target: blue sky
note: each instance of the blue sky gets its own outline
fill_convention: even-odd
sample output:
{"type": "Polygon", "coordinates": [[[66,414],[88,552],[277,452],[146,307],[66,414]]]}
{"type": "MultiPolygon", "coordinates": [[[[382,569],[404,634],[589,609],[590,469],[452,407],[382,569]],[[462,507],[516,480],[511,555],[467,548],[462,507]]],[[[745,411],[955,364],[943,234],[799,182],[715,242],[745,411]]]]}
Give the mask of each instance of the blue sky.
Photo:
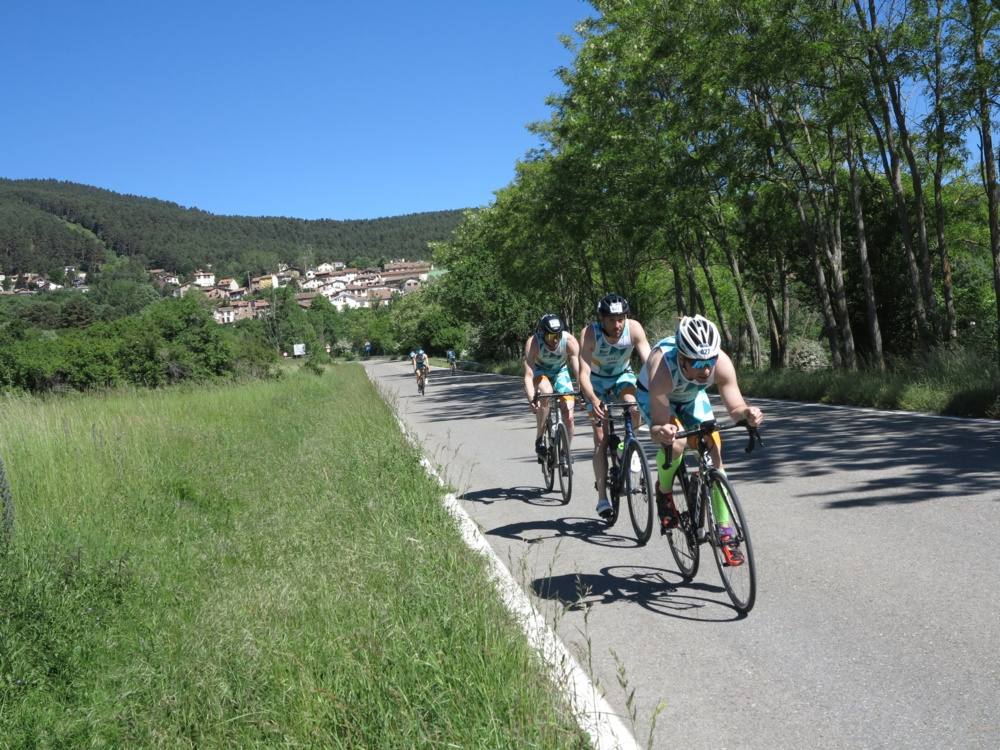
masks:
{"type": "Polygon", "coordinates": [[[548,117],[545,97],[561,88],[553,72],[573,59],[558,39],[595,10],[583,0],[425,0],[421,2],[316,0],[242,1],[9,0],[0,4],[0,68],[6,106],[0,120],[0,177],[55,178],[161,199],[222,214],[354,219],[484,205],[513,178],[515,161],[538,143],[524,125],[548,117]]]}

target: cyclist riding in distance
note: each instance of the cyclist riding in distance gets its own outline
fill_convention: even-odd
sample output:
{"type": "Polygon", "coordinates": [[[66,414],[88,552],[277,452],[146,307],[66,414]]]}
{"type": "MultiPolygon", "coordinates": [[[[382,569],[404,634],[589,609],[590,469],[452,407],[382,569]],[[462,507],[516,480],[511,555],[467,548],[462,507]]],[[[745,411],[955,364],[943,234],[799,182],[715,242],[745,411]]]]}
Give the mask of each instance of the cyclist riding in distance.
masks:
{"type": "Polygon", "coordinates": [[[411,352],[411,360],[413,365],[415,377],[416,375],[419,381],[422,370],[425,377],[430,368],[428,358],[426,354],[422,348],[418,347],[417,349],[411,352]]]}
{"type": "MultiPolygon", "coordinates": [[[[635,401],[636,377],[629,364],[634,349],[644,364],[651,352],[645,331],[639,322],[628,317],[631,308],[624,297],[612,293],[601,299],[597,306],[598,320],[584,328],[580,342],[580,388],[588,402],[587,408],[590,413],[595,447],[593,463],[597,486],[598,500],[596,512],[604,518],[613,511],[606,492],[606,479],[607,467],[605,421],[608,416],[601,407],[601,401],[618,400],[635,401]]],[[[638,414],[634,412],[633,418],[637,427],[638,414]]]]}
{"type": "Polygon", "coordinates": [[[446,353],[446,356],[450,367],[454,368],[457,362],[457,356],[453,348],[449,348],[446,353]]]}
{"type": "MultiPolygon", "coordinates": [[[[735,368],[729,356],[721,350],[720,334],[714,323],[700,315],[681,317],[674,334],[657,342],[639,375],[639,404],[650,427],[650,439],[662,445],[657,456],[658,481],[656,488],[657,506],[663,532],[678,525],[679,518],[670,489],[683,456],[685,441],[673,439],[680,428],[689,429],[715,418],[706,390],[713,385],[717,387],[724,406],[733,421],[746,420],[749,426],[757,427],[765,420],[761,409],[747,405],[738,386],[735,368]]],[[[725,501],[713,495],[712,503],[719,524],[718,535],[724,541],[733,534],[725,501]]],[[[713,465],[724,474],[720,435],[711,433],[713,465]]],[[[730,565],[742,564],[742,552],[725,545],[723,549],[730,565]]]]}
{"type": "Polygon", "coordinates": [[[565,398],[559,399],[569,440],[572,441],[574,429],[573,396],[573,383],[569,371],[579,381],[579,360],[580,346],[577,340],[566,328],[558,315],[550,313],[541,317],[534,332],[526,341],[524,349],[524,389],[530,406],[537,419],[535,450],[540,463],[544,457],[543,433],[550,406],[550,399],[535,400],[537,394],[568,394],[565,398]]]}

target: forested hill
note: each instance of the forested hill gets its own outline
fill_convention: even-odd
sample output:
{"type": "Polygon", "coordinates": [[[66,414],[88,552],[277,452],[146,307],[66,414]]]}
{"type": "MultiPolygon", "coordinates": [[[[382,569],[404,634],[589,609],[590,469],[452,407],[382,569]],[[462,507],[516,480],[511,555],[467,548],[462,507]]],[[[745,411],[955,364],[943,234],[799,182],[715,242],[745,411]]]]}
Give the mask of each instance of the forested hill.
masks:
{"type": "Polygon", "coordinates": [[[71,264],[85,271],[112,254],[144,257],[150,267],[158,267],[184,274],[210,263],[217,272],[227,275],[271,271],[281,262],[296,264],[341,260],[361,266],[373,265],[381,259],[429,257],[427,242],[447,240],[463,216],[461,209],[366,220],[306,220],[289,218],[222,216],[160,200],[123,194],[79,184],[49,180],[12,180],[0,178],[0,271],[9,274],[29,271],[47,273],[71,264]]]}

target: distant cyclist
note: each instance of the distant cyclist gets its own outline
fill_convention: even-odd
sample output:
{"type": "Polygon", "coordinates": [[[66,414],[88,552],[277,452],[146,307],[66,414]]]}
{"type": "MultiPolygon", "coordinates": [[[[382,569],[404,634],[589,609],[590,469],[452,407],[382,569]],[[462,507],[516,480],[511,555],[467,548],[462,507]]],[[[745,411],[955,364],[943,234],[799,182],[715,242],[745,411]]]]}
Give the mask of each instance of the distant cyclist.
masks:
{"type": "MultiPolygon", "coordinates": [[[[572,394],[574,389],[570,371],[575,378],[579,379],[579,359],[580,347],[576,338],[566,330],[558,315],[550,313],[541,317],[533,334],[526,340],[524,350],[524,388],[530,408],[537,418],[535,448],[539,463],[544,459],[543,430],[550,406],[549,399],[536,401],[537,394],[572,394]]],[[[570,442],[572,441],[574,429],[574,396],[559,399],[570,442]]]]}
{"type": "Polygon", "coordinates": [[[412,354],[411,358],[413,364],[414,372],[418,386],[418,389],[422,389],[430,369],[429,360],[426,354],[422,348],[417,348],[412,354]]]}
{"type": "MultiPolygon", "coordinates": [[[[651,439],[663,445],[657,455],[658,480],[656,490],[658,511],[663,531],[678,525],[679,519],[670,488],[683,456],[685,441],[673,439],[680,428],[688,429],[715,418],[706,390],[714,384],[730,417],[735,421],[746,419],[750,426],[756,427],[764,421],[764,415],[759,408],[747,405],[738,386],[735,368],[729,356],[722,351],[719,331],[712,322],[700,315],[682,317],[674,334],[656,343],[639,376],[639,404],[650,427],[651,439]]],[[[719,524],[717,531],[721,541],[728,541],[733,535],[727,504],[713,493],[713,508],[719,524]]],[[[721,439],[718,433],[712,433],[711,453],[714,466],[724,473],[721,451],[721,439]]],[[[722,548],[730,565],[739,565],[744,561],[740,549],[723,543],[722,548]]]]}
{"type": "Polygon", "coordinates": [[[372,346],[371,342],[366,340],[364,343],[364,352],[365,358],[369,358],[372,352],[372,346]]]}
{"type": "Polygon", "coordinates": [[[629,319],[630,308],[626,299],[618,294],[607,294],[597,305],[598,320],[585,328],[581,334],[580,379],[581,390],[589,403],[595,448],[593,462],[598,494],[597,513],[606,518],[613,510],[606,494],[606,474],[607,470],[605,422],[608,416],[601,407],[601,401],[616,400],[635,401],[636,377],[629,364],[634,349],[644,364],[651,352],[645,331],[638,321],[629,319]]]}
{"type": "Polygon", "coordinates": [[[449,348],[446,353],[447,360],[452,373],[454,373],[457,368],[457,357],[455,352],[453,349],[449,348]]]}

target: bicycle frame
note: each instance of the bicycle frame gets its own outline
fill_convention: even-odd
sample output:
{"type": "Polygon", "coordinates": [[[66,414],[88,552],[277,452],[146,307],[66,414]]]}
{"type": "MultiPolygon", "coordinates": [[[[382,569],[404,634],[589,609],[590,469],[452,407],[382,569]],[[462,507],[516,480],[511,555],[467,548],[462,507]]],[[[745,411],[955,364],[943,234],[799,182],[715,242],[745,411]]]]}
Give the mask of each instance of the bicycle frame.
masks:
{"type": "Polygon", "coordinates": [[[742,506],[730,481],[714,464],[712,457],[712,442],[708,439],[712,433],[739,428],[747,428],[750,438],[745,452],[751,452],[757,443],[763,444],[758,432],[744,421],[720,427],[713,419],[688,430],[676,432],[675,439],[697,438],[698,468],[689,470],[683,459],[675,474],[684,498],[679,526],[666,531],[671,551],[685,580],[692,581],[698,570],[700,544],[709,543],[724,586],[736,609],[745,615],[753,606],[756,595],[756,572],[750,533],[742,506]]]}

